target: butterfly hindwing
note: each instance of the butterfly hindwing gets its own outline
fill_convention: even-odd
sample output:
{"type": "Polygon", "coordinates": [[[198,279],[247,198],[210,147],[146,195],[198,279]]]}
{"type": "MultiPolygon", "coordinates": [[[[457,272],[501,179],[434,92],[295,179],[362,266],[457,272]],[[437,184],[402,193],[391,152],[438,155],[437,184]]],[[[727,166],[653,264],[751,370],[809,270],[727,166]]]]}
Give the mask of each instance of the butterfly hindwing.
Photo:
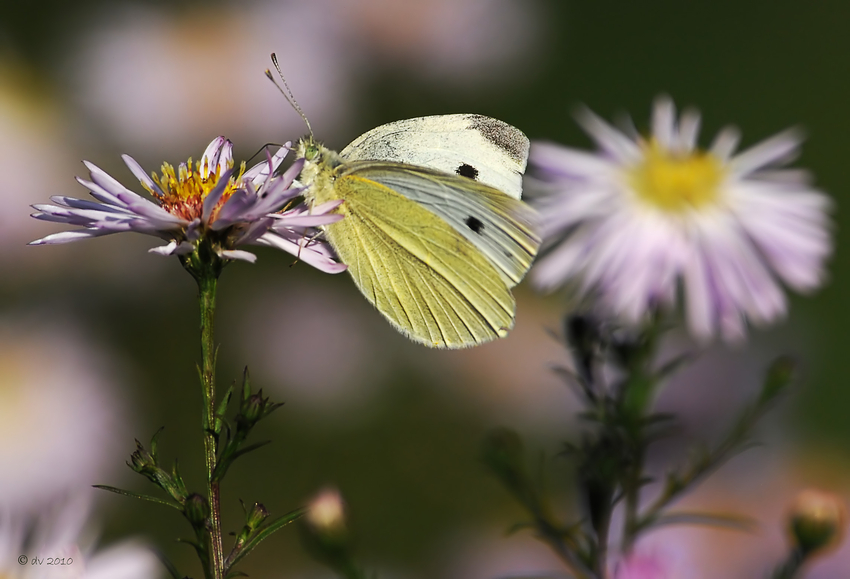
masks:
{"type": "Polygon", "coordinates": [[[525,170],[529,147],[529,140],[520,130],[502,121],[481,115],[471,114],[451,114],[401,120],[380,126],[361,135],[339,153],[347,161],[377,160],[421,166],[454,175],[464,176],[495,188],[516,199],[521,199],[522,174],[525,170]]]}
{"type": "Polygon", "coordinates": [[[466,238],[500,271],[509,287],[516,285],[523,277],[529,268],[540,245],[540,238],[536,232],[535,213],[529,206],[481,183],[471,183],[465,178],[446,174],[421,167],[392,163],[363,161],[347,163],[345,174],[355,175],[380,183],[433,212],[466,238]]]}
{"type": "Polygon", "coordinates": [[[513,324],[515,303],[500,274],[475,246],[455,232],[445,221],[417,203],[379,183],[355,174],[337,176],[333,189],[345,200],[339,210],[346,218],[327,229],[326,234],[363,294],[395,326],[412,339],[432,346],[454,348],[474,345],[504,336],[513,324]]]}

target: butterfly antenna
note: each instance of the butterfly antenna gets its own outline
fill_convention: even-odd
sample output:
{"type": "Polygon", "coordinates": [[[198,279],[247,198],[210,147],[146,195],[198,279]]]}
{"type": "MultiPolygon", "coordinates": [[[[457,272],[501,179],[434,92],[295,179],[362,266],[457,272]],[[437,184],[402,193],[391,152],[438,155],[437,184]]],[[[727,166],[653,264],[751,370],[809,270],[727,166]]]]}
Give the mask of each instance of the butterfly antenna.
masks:
{"type": "Polygon", "coordinates": [[[308,129],[311,139],[313,136],[313,132],[309,121],[298,104],[283,75],[277,58],[275,53],[271,53],[271,57],[272,61],[282,83],[286,90],[284,91],[274,78],[268,68],[265,72],[266,75],[273,83],[283,95],[289,103],[304,121],[308,129]]]}

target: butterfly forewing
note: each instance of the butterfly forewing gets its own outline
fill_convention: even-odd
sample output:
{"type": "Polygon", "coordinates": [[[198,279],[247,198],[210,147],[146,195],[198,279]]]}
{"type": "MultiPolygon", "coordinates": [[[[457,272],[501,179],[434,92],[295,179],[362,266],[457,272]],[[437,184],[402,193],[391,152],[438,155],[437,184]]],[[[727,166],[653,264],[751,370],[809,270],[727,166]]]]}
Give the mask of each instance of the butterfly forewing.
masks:
{"type": "Polygon", "coordinates": [[[417,203],[381,184],[358,175],[350,174],[336,177],[334,189],[345,201],[340,210],[347,217],[327,229],[326,235],[363,293],[391,323],[412,339],[432,346],[455,348],[473,345],[504,336],[513,324],[515,303],[499,273],[478,249],[442,219],[417,203]]]}
{"type": "Polygon", "coordinates": [[[380,126],[361,135],[340,152],[340,156],[348,161],[377,160],[421,166],[449,174],[465,176],[495,188],[516,199],[521,197],[522,174],[525,170],[529,147],[529,140],[520,130],[500,120],[476,114],[451,114],[401,120],[380,126]]]}
{"type": "Polygon", "coordinates": [[[516,285],[529,269],[540,245],[540,239],[536,231],[536,213],[528,205],[484,184],[471,182],[467,178],[449,175],[421,167],[389,163],[365,161],[346,163],[345,174],[356,175],[384,185],[426,208],[444,220],[483,253],[501,273],[510,287],[516,285]]]}

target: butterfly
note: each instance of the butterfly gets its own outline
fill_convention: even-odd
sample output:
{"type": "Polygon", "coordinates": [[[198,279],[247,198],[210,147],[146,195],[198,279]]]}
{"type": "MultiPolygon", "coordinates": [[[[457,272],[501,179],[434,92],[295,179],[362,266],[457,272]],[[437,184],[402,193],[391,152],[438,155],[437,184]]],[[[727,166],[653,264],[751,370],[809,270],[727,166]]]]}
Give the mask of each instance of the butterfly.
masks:
{"type": "Polygon", "coordinates": [[[362,293],[396,329],[415,341],[436,348],[464,348],[505,336],[514,323],[515,301],[510,291],[528,271],[540,245],[534,210],[520,200],[523,176],[530,142],[521,131],[503,121],[476,114],[454,114],[407,119],[382,125],[361,135],[339,153],[320,145],[311,136],[301,139],[295,148],[297,157],[305,159],[299,180],[305,187],[305,201],[314,206],[335,200],[343,200],[335,211],[345,216],[340,222],[324,226],[324,234],[362,293]]]}

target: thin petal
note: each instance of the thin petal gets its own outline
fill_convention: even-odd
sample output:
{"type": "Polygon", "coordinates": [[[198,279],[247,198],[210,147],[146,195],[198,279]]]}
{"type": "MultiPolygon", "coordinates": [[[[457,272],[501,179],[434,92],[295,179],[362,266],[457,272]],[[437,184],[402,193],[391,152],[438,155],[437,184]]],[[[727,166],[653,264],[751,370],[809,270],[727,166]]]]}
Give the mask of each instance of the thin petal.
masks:
{"type": "Polygon", "coordinates": [[[633,141],[629,139],[587,108],[579,110],[576,116],[577,121],[596,142],[600,148],[609,154],[617,161],[623,163],[632,163],[638,161],[641,155],[639,146],[633,141]]]}
{"type": "Polygon", "coordinates": [[[256,255],[250,252],[241,250],[224,250],[220,252],[220,256],[225,259],[238,260],[245,261],[251,263],[255,263],[257,259],[256,255]]]}
{"type": "Polygon", "coordinates": [[[746,175],[765,166],[783,164],[795,159],[799,152],[799,148],[803,138],[801,131],[794,129],[789,129],[759,143],[735,156],[730,162],[730,167],[739,175],[746,175]]]}
{"type": "Polygon", "coordinates": [[[155,192],[160,195],[165,195],[161,189],[136,161],[131,156],[124,154],[122,158],[127,166],[136,178],[149,190],[155,192]]]}
{"type": "Polygon", "coordinates": [[[268,232],[257,239],[257,243],[278,248],[298,257],[302,261],[327,273],[335,274],[346,270],[347,266],[336,261],[326,246],[315,241],[309,242],[303,237],[297,243],[273,232],[268,232]]]}
{"type": "Polygon", "coordinates": [[[664,149],[670,150],[675,148],[676,144],[674,138],[676,134],[675,119],[675,106],[672,100],[668,96],[663,96],[656,99],[654,104],[652,118],[652,135],[664,149]]]}
{"type": "Polygon", "coordinates": [[[230,178],[233,172],[233,169],[228,169],[221,174],[215,186],[207,195],[204,199],[203,204],[202,218],[201,219],[203,223],[208,223],[213,209],[218,203],[225,190],[230,184],[230,178]]]}

